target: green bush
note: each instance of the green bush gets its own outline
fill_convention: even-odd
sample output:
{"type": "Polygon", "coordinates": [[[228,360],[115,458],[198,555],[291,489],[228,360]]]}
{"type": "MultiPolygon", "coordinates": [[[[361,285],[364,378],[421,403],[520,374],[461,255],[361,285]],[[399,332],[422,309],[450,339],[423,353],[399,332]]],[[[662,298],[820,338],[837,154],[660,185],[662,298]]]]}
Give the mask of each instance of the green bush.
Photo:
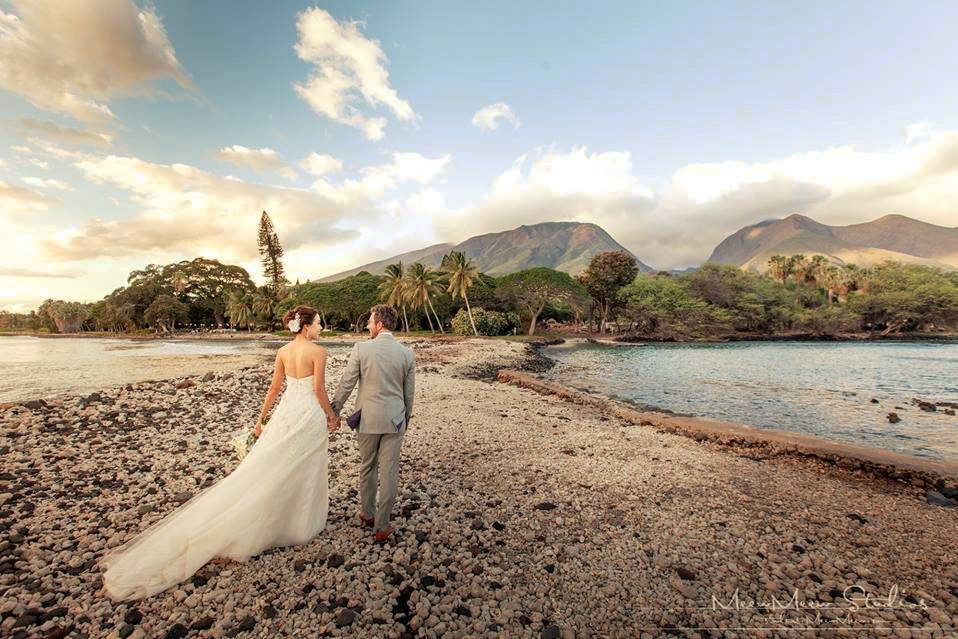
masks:
{"type": "MultiPolygon", "coordinates": [[[[471,309],[475,323],[476,329],[480,335],[489,336],[505,335],[521,328],[519,316],[513,312],[504,313],[496,311],[488,311],[479,307],[471,309]]],[[[454,317],[451,322],[454,333],[460,335],[473,335],[472,327],[466,309],[460,309],[454,317]]]]}
{"type": "Polygon", "coordinates": [[[845,306],[834,305],[803,310],[799,315],[798,327],[804,331],[823,336],[834,336],[857,331],[861,329],[861,322],[860,317],[845,306]]]}

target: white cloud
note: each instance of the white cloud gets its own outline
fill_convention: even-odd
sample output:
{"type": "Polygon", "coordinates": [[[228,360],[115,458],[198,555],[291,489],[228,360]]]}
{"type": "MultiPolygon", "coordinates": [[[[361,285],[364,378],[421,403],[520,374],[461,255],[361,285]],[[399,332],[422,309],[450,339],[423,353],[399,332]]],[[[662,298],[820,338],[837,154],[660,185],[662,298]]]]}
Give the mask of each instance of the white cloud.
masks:
{"type": "Polygon", "coordinates": [[[159,17],[150,6],[141,10],[129,0],[87,0],[83,2],[63,2],[56,0],[13,0],[16,13],[0,12],[0,86],[23,96],[39,109],[70,115],[83,122],[98,125],[110,123],[115,117],[108,104],[113,97],[150,94],[148,82],[169,76],[182,87],[191,88],[190,80],[180,66],[159,17]]]}
{"type": "Polygon", "coordinates": [[[53,189],[63,191],[72,191],[73,189],[70,185],[62,181],[54,179],[47,179],[36,177],[25,177],[21,180],[26,184],[37,187],[47,189],[53,189]]]}
{"type": "Polygon", "coordinates": [[[76,128],[60,126],[50,121],[31,118],[22,118],[19,123],[23,128],[31,132],[41,134],[46,138],[60,142],[72,147],[81,146],[90,146],[100,148],[105,148],[111,146],[114,137],[107,133],[81,130],[76,128]]]}
{"type": "Polygon", "coordinates": [[[497,129],[501,122],[511,122],[516,129],[521,125],[519,119],[509,106],[509,105],[503,102],[498,102],[487,106],[477,111],[474,115],[471,122],[475,126],[488,130],[492,130],[497,129]]]}
{"type": "Polygon", "coordinates": [[[96,258],[130,258],[148,253],[152,262],[169,255],[171,260],[201,255],[248,263],[252,271],[257,273],[255,235],[261,211],[269,210],[285,247],[291,254],[316,256],[319,248],[348,243],[359,236],[364,220],[377,219],[381,214],[376,199],[405,183],[426,184],[440,174],[451,160],[448,155],[432,158],[416,153],[394,153],[389,163],[365,168],[358,178],[334,185],[320,179],[324,186],[314,190],[249,183],[233,177],[221,177],[190,165],[153,163],[134,157],[85,155],[73,164],[91,181],[128,191],[130,201],[142,210],[133,217],[120,220],[92,219],[37,239],[36,244],[47,259],[81,261],[96,258]]]}
{"type": "Polygon", "coordinates": [[[312,152],[298,164],[302,170],[317,176],[322,176],[330,173],[339,172],[343,166],[341,161],[336,158],[329,155],[323,155],[312,152]]]}
{"type": "Polygon", "coordinates": [[[585,147],[577,147],[566,153],[538,149],[532,162],[528,155],[520,156],[511,166],[494,180],[488,193],[480,203],[455,211],[446,211],[434,216],[439,236],[449,241],[460,241],[470,235],[514,228],[522,224],[533,224],[548,221],[577,221],[598,223],[615,235],[611,227],[626,228],[634,221],[636,214],[651,208],[654,203],[654,193],[633,175],[631,157],[628,152],[589,153],[585,147]]]}
{"type": "Polygon", "coordinates": [[[298,176],[282,159],[275,150],[268,148],[253,149],[240,145],[234,145],[218,150],[214,155],[218,160],[249,168],[258,172],[274,171],[291,180],[295,180],[298,176]]]}
{"type": "Polygon", "coordinates": [[[929,132],[923,142],[907,143],[893,150],[875,152],[844,145],[756,163],[733,161],[679,167],[665,184],[655,189],[635,177],[629,152],[588,153],[583,147],[566,152],[539,150],[532,160],[524,154],[494,180],[486,196],[476,204],[453,211],[447,210],[432,214],[438,237],[455,242],[471,235],[545,221],[572,220],[597,223],[647,263],[660,268],[682,267],[703,262],[720,241],[743,226],[800,212],[827,224],[854,224],[894,212],[951,228],[958,224],[954,204],[958,199],[958,131],[929,132]]]}
{"type": "Polygon", "coordinates": [[[930,137],[934,128],[935,124],[927,120],[908,125],[905,127],[906,139],[906,144],[910,144],[914,141],[930,137]]]}
{"type": "MultiPolygon", "coordinates": [[[[87,157],[74,164],[92,182],[116,187],[129,192],[130,200],[142,209],[135,217],[119,220],[89,219],[75,227],[63,229],[59,236],[40,242],[50,258],[64,260],[82,260],[94,257],[118,257],[157,252],[180,255],[204,255],[237,260],[256,260],[255,234],[261,211],[268,210],[286,246],[333,241],[343,235],[333,230],[335,222],[348,213],[335,202],[309,190],[257,184],[230,177],[222,177],[186,164],[159,164],[132,157],[110,155],[105,157],[87,157]]],[[[349,210],[350,214],[363,215],[363,208],[349,210]]]]}
{"type": "Polygon", "coordinates": [[[43,154],[59,160],[76,159],[87,157],[90,155],[80,151],[65,149],[49,141],[34,137],[27,139],[34,148],[24,147],[29,153],[36,154],[43,154]]]}
{"type": "Polygon", "coordinates": [[[439,191],[433,188],[428,188],[411,195],[405,202],[407,210],[414,214],[427,215],[434,215],[440,213],[444,208],[444,195],[439,191]]]}
{"type": "Polygon", "coordinates": [[[361,22],[351,21],[337,22],[327,11],[314,7],[299,13],[297,22],[298,40],[294,48],[301,59],[316,67],[303,84],[294,84],[295,92],[319,114],[336,121],[362,130],[368,139],[377,140],[383,138],[386,119],[365,114],[357,105],[363,102],[370,107],[384,106],[401,120],[410,120],[417,117],[411,106],[390,85],[386,65],[388,61],[378,42],[367,38],[360,31],[361,22]]]}
{"type": "Polygon", "coordinates": [[[0,277],[37,278],[68,279],[76,279],[81,277],[86,273],[77,270],[59,271],[44,271],[33,269],[16,267],[8,268],[0,267],[0,277]]]}
{"type": "Polygon", "coordinates": [[[41,169],[45,170],[49,170],[49,163],[43,160],[36,158],[29,158],[28,162],[41,169]]]}
{"type": "Polygon", "coordinates": [[[357,201],[366,201],[380,198],[389,190],[396,188],[399,184],[411,182],[422,184],[429,183],[444,171],[451,161],[451,156],[447,154],[434,158],[430,158],[415,152],[395,152],[392,156],[392,161],[386,164],[366,167],[361,171],[362,178],[356,179],[348,179],[340,184],[335,184],[322,177],[311,188],[329,198],[345,205],[357,201]]]}
{"type": "Polygon", "coordinates": [[[0,180],[0,215],[7,213],[21,213],[46,210],[52,206],[56,205],[60,202],[54,198],[43,195],[22,187],[11,185],[0,180]]]}

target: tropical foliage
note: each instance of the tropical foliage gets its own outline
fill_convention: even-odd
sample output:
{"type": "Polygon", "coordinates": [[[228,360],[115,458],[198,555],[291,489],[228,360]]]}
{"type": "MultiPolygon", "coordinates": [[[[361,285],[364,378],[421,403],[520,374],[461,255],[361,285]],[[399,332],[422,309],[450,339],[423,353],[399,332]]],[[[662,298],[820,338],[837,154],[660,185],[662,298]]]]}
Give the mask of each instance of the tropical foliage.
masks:
{"type": "Polygon", "coordinates": [[[653,337],[668,339],[793,334],[829,336],[858,332],[878,333],[888,335],[908,331],[928,331],[958,328],[958,274],[930,267],[887,262],[871,269],[829,263],[824,256],[776,256],[770,258],[768,275],[747,272],[732,266],[708,264],[694,272],[677,276],[667,274],[641,275],[619,291],[618,298],[622,311],[619,316],[631,330],[653,337]]]}
{"type": "Polygon", "coordinates": [[[262,211],[257,241],[264,274],[273,292],[278,296],[289,283],[285,276],[285,270],[282,261],[284,251],[269,215],[266,211],[262,211]]]}
{"type": "Polygon", "coordinates": [[[470,310],[460,309],[452,319],[451,324],[454,333],[460,335],[472,335],[477,334],[485,336],[494,336],[511,334],[521,329],[521,322],[519,316],[513,312],[502,312],[484,309],[480,307],[475,307],[470,310]]]}
{"type": "Polygon", "coordinates": [[[429,315],[429,310],[434,315],[440,332],[445,333],[444,329],[433,304],[431,299],[441,291],[440,281],[443,273],[431,269],[418,262],[412,264],[406,273],[405,278],[406,297],[414,310],[426,309],[426,316],[430,326],[430,330],[434,332],[432,321],[429,315]]]}
{"type": "Polygon", "coordinates": [[[528,327],[528,335],[534,335],[538,319],[547,304],[558,302],[580,307],[586,304],[589,296],[585,288],[567,273],[544,267],[535,267],[504,276],[498,280],[497,291],[501,299],[518,307],[529,320],[528,327]]]}
{"type": "Polygon", "coordinates": [[[889,335],[912,331],[958,330],[958,274],[931,267],[888,262],[868,269],[834,262],[821,255],[775,255],[769,261],[766,275],[710,263],[686,274],[639,274],[634,257],[624,252],[598,253],[579,278],[542,266],[496,278],[480,272],[466,254],[454,251],[444,256],[438,271],[420,263],[388,265],[383,276],[364,271],[337,281],[289,284],[282,275],[281,248],[270,223],[265,228],[267,255],[275,258],[264,271],[266,283],[257,288],[244,268],[204,258],[148,267],[131,272],[126,284],[95,303],[48,300],[32,313],[0,312],[0,331],[24,330],[67,333],[92,330],[122,332],[145,330],[161,332],[230,326],[242,330],[274,330],[287,309],[301,303],[316,307],[323,327],[361,332],[373,304],[387,303],[401,309],[402,329],[473,335],[504,335],[522,330],[532,336],[546,319],[577,326],[586,321],[603,329],[608,325],[652,339],[683,339],[807,335],[829,336],[860,332],[889,335]]]}
{"type": "Polygon", "coordinates": [[[474,335],[478,336],[479,332],[476,327],[476,323],[471,310],[468,297],[468,290],[476,279],[479,273],[478,267],[461,251],[452,251],[443,257],[441,268],[446,274],[448,279],[448,285],[447,292],[455,298],[460,298],[464,300],[467,313],[474,335]]]}
{"type": "Polygon", "coordinates": [[[631,255],[622,251],[609,251],[596,254],[592,259],[587,269],[577,278],[599,306],[599,331],[604,333],[606,324],[618,301],[618,293],[621,288],[633,281],[639,271],[636,259],[631,255]]]}

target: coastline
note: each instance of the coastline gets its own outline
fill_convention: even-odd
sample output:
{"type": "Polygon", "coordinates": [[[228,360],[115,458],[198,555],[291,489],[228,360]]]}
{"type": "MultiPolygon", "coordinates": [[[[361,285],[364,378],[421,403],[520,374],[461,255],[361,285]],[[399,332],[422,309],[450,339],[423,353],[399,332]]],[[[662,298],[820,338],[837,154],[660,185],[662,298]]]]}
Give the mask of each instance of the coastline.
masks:
{"type": "MultiPolygon", "coordinates": [[[[535,335],[500,336],[495,338],[535,343],[545,340],[592,340],[598,344],[614,342],[624,345],[631,343],[683,343],[694,344],[731,343],[748,341],[771,342],[790,342],[799,341],[822,342],[885,342],[889,341],[922,342],[958,342],[958,332],[912,333],[900,333],[885,335],[873,333],[844,333],[833,335],[802,333],[769,335],[765,334],[743,334],[719,336],[667,338],[631,333],[624,334],[589,332],[541,331],[535,335]]],[[[125,340],[161,340],[258,341],[278,340],[285,341],[289,336],[262,332],[208,333],[188,334],[184,333],[158,334],[100,332],[61,333],[42,333],[26,331],[0,331],[0,337],[31,337],[57,339],[88,338],[125,340]]],[[[448,333],[431,335],[427,334],[401,335],[402,339],[453,340],[471,339],[471,335],[464,336],[448,333]]],[[[320,336],[316,343],[342,341],[354,341],[365,339],[365,334],[344,332],[328,336],[320,336]]]]}
{"type": "MultiPolygon", "coordinates": [[[[506,368],[527,376],[550,365],[533,345],[509,340],[409,339],[417,358],[417,415],[404,447],[396,514],[397,538],[380,548],[355,523],[358,456],[348,432],[331,437],[330,520],[327,530],[305,546],[270,551],[245,563],[216,561],[181,586],[142,602],[114,603],[100,595],[96,559],[236,467],[228,436],[255,415],[269,380],[269,366],[257,366],[230,373],[140,383],[0,413],[0,523],[0,560],[8,563],[0,626],[10,636],[48,637],[59,631],[89,637],[164,636],[170,631],[196,637],[359,636],[653,637],[721,626],[744,629],[757,636],[787,635],[795,624],[835,629],[849,610],[843,591],[856,582],[883,596],[892,589],[928,605],[857,611],[855,624],[947,635],[958,625],[958,511],[928,505],[919,485],[803,454],[776,454],[737,439],[724,443],[636,423],[607,404],[571,403],[560,396],[493,381],[506,368]],[[746,601],[786,600],[796,588],[803,598],[833,604],[822,619],[768,619],[768,610],[713,608],[713,596],[727,602],[735,591],[746,601]]],[[[336,380],[346,356],[330,359],[329,380],[336,380]]]]}
{"type": "Polygon", "coordinates": [[[523,371],[503,369],[498,372],[498,381],[528,389],[544,395],[552,395],[574,404],[587,404],[632,424],[652,427],[660,431],[680,434],[695,440],[752,449],[765,459],[781,455],[800,457],[813,457],[826,463],[861,471],[872,476],[896,480],[921,488],[939,489],[947,485],[958,485],[958,461],[929,459],[868,446],[856,445],[807,434],[783,430],[758,428],[734,422],[638,409],[628,404],[607,397],[570,388],[554,382],[543,380],[523,371]]]}

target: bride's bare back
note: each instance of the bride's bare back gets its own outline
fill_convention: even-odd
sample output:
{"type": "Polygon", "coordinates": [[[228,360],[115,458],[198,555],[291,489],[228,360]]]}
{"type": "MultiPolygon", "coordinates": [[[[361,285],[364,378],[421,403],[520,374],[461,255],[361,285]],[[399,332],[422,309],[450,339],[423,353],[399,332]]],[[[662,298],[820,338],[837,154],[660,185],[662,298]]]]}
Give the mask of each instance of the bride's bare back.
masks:
{"type": "Polygon", "coordinates": [[[311,313],[312,320],[309,324],[298,329],[293,339],[279,349],[276,355],[272,380],[255,429],[257,437],[262,430],[262,423],[283,387],[287,376],[298,380],[313,377],[312,382],[313,392],[327,417],[331,433],[338,429],[338,421],[332,409],[325,385],[325,373],[327,358],[326,350],[310,341],[319,334],[319,322],[314,310],[307,307],[296,307],[303,308],[311,313]]]}
{"type": "Polygon", "coordinates": [[[302,339],[295,339],[278,350],[278,358],[283,370],[283,374],[299,379],[316,374],[317,369],[325,370],[326,358],[326,350],[322,347],[302,339]]]}

